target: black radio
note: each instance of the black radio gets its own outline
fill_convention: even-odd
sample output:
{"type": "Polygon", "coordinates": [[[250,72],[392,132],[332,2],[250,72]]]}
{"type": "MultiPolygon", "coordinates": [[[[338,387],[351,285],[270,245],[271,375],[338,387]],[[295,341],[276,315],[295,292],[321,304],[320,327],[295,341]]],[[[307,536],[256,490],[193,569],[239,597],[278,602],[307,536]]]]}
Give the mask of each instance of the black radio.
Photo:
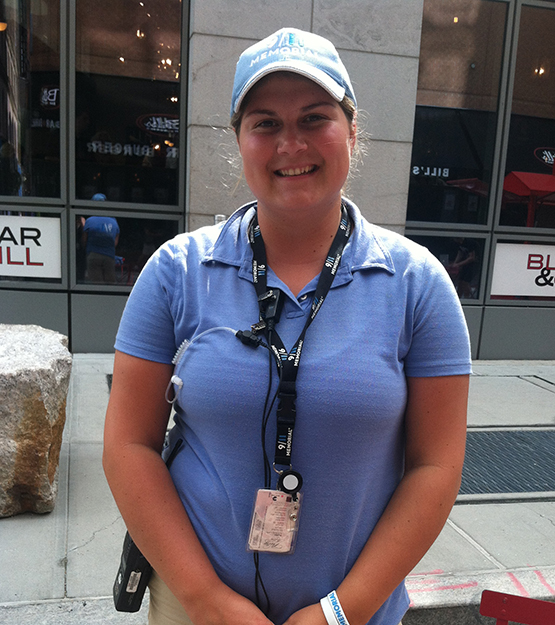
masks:
{"type": "MultiPolygon", "coordinates": [[[[120,564],[113,587],[113,594],[115,609],[122,612],[137,612],[140,608],[144,594],[152,573],[152,567],[136,545],[127,531],[124,540],[120,564]]],[[[178,439],[166,461],[168,469],[182,444],[182,439],[178,439]]]]}
{"type": "Polygon", "coordinates": [[[124,612],[136,612],[140,609],[143,597],[148,583],[152,573],[152,567],[135,544],[127,531],[124,540],[120,564],[113,587],[113,592],[114,602],[116,610],[124,612]]]}

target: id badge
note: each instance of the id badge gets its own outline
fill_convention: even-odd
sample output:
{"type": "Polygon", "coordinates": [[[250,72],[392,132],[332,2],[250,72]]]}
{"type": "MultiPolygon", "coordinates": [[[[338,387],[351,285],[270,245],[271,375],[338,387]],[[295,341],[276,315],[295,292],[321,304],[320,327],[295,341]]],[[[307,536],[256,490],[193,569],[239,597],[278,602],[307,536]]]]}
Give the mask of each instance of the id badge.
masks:
{"type": "Polygon", "coordinates": [[[299,492],[295,498],[290,494],[278,490],[260,489],[256,495],[247,548],[251,551],[269,552],[287,554],[293,553],[297,534],[302,496],[299,492]]]}

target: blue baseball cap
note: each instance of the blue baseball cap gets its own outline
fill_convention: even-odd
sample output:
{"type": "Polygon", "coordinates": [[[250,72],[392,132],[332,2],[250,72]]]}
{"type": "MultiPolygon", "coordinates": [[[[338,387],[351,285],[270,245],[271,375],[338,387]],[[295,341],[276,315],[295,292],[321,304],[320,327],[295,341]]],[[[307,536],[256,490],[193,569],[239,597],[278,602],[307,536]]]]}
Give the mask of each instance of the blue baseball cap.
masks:
{"type": "Polygon", "coordinates": [[[331,95],[336,101],[341,102],[346,94],[356,104],[356,99],[348,73],[332,43],[321,36],[293,28],[283,28],[248,48],[242,53],[237,63],[232,96],[231,116],[238,111],[248,91],[263,77],[273,72],[284,71],[296,73],[314,81],[331,95]]]}

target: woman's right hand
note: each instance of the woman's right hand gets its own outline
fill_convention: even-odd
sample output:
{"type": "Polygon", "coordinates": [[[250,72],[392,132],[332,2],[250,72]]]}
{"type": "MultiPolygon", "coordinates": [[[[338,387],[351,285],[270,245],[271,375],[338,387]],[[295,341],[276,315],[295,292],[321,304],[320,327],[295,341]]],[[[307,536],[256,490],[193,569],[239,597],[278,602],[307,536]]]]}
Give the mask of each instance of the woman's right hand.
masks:
{"type": "Polygon", "coordinates": [[[274,625],[253,602],[234,591],[221,582],[218,587],[210,589],[206,597],[200,597],[187,601],[186,610],[194,625],[274,625]]]}

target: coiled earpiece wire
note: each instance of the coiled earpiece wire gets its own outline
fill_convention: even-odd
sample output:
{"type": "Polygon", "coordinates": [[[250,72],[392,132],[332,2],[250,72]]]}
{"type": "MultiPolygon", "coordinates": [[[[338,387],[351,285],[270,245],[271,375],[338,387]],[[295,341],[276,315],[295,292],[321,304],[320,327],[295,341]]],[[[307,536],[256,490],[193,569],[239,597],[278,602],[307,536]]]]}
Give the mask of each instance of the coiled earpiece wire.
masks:
{"type": "MultiPolygon", "coordinates": [[[[261,338],[251,331],[237,331],[229,327],[219,326],[207,330],[196,336],[191,340],[185,339],[178,348],[172,360],[172,364],[176,367],[182,360],[189,347],[210,333],[218,331],[231,332],[246,345],[254,348],[261,346],[268,350],[269,358],[269,367],[268,384],[262,418],[261,438],[263,454],[265,488],[271,488],[272,468],[266,449],[266,433],[268,421],[277,397],[278,391],[276,390],[270,402],[273,379],[273,364],[274,358],[272,350],[261,338]]],[[[253,552],[255,571],[255,590],[256,602],[265,615],[269,614],[271,607],[270,599],[262,578],[260,570],[260,552],[253,552]],[[261,592],[264,597],[265,608],[262,607],[261,592]]],[[[167,402],[172,405],[176,402],[183,387],[183,380],[174,374],[171,379],[166,390],[165,397],[167,402]],[[173,386],[174,390],[173,397],[170,399],[170,392],[173,386]]],[[[268,330],[268,339],[271,340],[272,326],[268,330]]],[[[278,368],[281,382],[281,368],[278,363],[278,368]]]]}

